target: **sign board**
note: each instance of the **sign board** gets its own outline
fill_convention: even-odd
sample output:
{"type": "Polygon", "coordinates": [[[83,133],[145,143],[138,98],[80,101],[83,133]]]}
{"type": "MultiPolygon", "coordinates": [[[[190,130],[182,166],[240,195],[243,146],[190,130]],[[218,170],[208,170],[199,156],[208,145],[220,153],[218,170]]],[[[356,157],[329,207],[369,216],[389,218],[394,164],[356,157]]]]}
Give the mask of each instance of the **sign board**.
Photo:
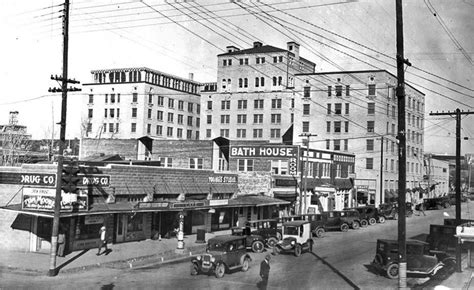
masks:
{"type": "Polygon", "coordinates": [[[275,179],[275,185],[278,186],[296,186],[297,184],[297,180],[293,179],[275,179]]]}
{"type": "Polygon", "coordinates": [[[104,216],[102,215],[88,215],[84,217],[84,224],[104,224],[104,216]]]}
{"type": "Polygon", "coordinates": [[[90,186],[88,185],[106,187],[110,186],[110,175],[88,175],[86,176],[82,174],[79,174],[80,179],[78,185],[79,186],[90,186]]]}
{"type": "MultiPolygon", "coordinates": [[[[28,210],[33,210],[54,211],[55,199],[55,189],[35,188],[24,188],[22,196],[22,208],[28,210]]],[[[61,199],[61,211],[69,211],[76,210],[83,211],[88,209],[88,198],[87,194],[76,194],[66,193],[62,192],[61,199]]]]}
{"type": "Polygon", "coordinates": [[[36,173],[4,172],[0,172],[0,184],[18,184],[30,186],[45,186],[54,187],[56,184],[56,174],[52,173],[36,173]]]}
{"type": "Polygon", "coordinates": [[[238,181],[238,179],[236,175],[216,175],[212,176],[209,176],[208,179],[208,183],[237,183],[238,181]]]}
{"type": "Polygon", "coordinates": [[[259,158],[298,158],[298,146],[272,145],[230,145],[230,157],[236,157],[259,158]]]}
{"type": "Polygon", "coordinates": [[[169,204],[168,202],[141,202],[138,204],[138,208],[168,208],[169,204]]]}
{"type": "Polygon", "coordinates": [[[175,203],[171,204],[171,208],[188,208],[201,207],[205,206],[205,202],[201,201],[185,201],[187,202],[183,202],[175,203]]]}
{"type": "Polygon", "coordinates": [[[219,200],[209,200],[209,205],[211,206],[215,206],[228,205],[228,201],[230,200],[226,199],[221,199],[219,200]]]}

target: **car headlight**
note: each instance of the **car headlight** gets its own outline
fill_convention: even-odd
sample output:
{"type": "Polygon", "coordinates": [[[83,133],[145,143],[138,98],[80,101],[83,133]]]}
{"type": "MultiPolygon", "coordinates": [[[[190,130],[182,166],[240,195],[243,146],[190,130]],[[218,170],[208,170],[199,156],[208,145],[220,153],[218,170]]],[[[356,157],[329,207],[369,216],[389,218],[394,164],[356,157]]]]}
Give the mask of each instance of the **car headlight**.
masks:
{"type": "Polygon", "coordinates": [[[201,260],[201,256],[197,256],[197,260],[201,260]]]}
{"type": "Polygon", "coordinates": [[[291,245],[295,245],[295,241],[291,241],[291,245]]]}
{"type": "Polygon", "coordinates": [[[213,262],[215,262],[215,258],[213,257],[211,257],[210,261],[213,262]]]}

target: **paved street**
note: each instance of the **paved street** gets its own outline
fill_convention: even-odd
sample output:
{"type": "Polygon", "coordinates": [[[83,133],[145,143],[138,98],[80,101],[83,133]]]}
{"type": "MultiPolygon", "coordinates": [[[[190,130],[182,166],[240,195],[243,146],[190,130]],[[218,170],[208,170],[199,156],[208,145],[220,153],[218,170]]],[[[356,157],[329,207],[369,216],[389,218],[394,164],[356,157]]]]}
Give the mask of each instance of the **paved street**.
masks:
{"type": "MultiPolygon", "coordinates": [[[[351,230],[347,233],[337,232],[327,232],[324,238],[316,240],[316,245],[313,254],[305,253],[298,258],[290,254],[283,254],[276,256],[272,256],[269,288],[291,289],[296,287],[302,289],[350,289],[354,288],[367,289],[395,289],[399,282],[371,272],[369,265],[374,257],[376,238],[397,238],[397,221],[390,220],[383,224],[379,224],[358,230],[351,230]]],[[[3,273],[2,287],[30,287],[49,288],[53,286],[64,289],[71,288],[100,288],[107,289],[116,288],[120,289],[137,288],[169,288],[249,289],[256,288],[256,284],[259,280],[258,276],[259,264],[267,253],[256,254],[251,253],[253,260],[248,272],[237,271],[226,275],[221,279],[206,275],[190,276],[188,261],[171,264],[159,265],[148,265],[141,268],[124,270],[109,268],[100,268],[84,272],[69,274],[61,274],[53,278],[41,276],[25,278],[21,276],[3,273]]],[[[429,232],[429,223],[442,223],[444,211],[454,218],[454,206],[447,210],[438,210],[426,211],[427,216],[414,216],[407,219],[407,238],[429,232]]],[[[463,203],[463,218],[469,218],[473,207],[470,202],[469,211],[463,203]]],[[[425,280],[409,279],[408,284],[413,286],[425,280]]]]}

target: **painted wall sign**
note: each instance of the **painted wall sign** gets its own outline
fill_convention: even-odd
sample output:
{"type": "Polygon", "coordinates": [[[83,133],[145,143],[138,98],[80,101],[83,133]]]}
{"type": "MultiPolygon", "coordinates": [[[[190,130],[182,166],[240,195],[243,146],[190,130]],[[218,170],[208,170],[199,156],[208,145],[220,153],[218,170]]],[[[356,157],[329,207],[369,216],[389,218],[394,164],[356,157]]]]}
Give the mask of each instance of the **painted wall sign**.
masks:
{"type": "Polygon", "coordinates": [[[175,203],[171,204],[171,208],[186,208],[201,207],[205,206],[205,202],[201,201],[187,201],[185,202],[175,203]]]}
{"type": "Polygon", "coordinates": [[[89,175],[85,176],[81,174],[79,174],[80,179],[78,185],[79,186],[87,186],[91,185],[96,186],[101,186],[106,187],[110,186],[110,175],[89,175]]]}
{"type": "Polygon", "coordinates": [[[138,208],[168,208],[169,204],[168,202],[141,202],[138,204],[138,208]]]}
{"type": "Polygon", "coordinates": [[[212,206],[228,205],[229,200],[227,199],[221,199],[219,200],[209,200],[209,205],[212,206]]]}
{"type": "Polygon", "coordinates": [[[298,158],[298,146],[291,146],[269,145],[250,146],[240,145],[230,145],[230,157],[238,157],[261,158],[298,158]]]}
{"type": "Polygon", "coordinates": [[[238,181],[238,180],[237,176],[225,175],[217,175],[215,176],[209,176],[208,179],[208,183],[237,183],[238,181]]]}
{"type": "Polygon", "coordinates": [[[4,172],[0,172],[0,184],[17,184],[37,186],[47,186],[54,187],[56,184],[56,174],[52,173],[45,174],[43,173],[30,173],[4,172]]]}
{"type": "MultiPolygon", "coordinates": [[[[24,188],[22,196],[22,208],[29,210],[35,210],[54,211],[55,199],[55,189],[33,188],[24,188]]],[[[76,194],[66,193],[62,192],[61,199],[61,211],[69,211],[76,210],[83,211],[88,209],[88,196],[85,194],[76,194]]]]}

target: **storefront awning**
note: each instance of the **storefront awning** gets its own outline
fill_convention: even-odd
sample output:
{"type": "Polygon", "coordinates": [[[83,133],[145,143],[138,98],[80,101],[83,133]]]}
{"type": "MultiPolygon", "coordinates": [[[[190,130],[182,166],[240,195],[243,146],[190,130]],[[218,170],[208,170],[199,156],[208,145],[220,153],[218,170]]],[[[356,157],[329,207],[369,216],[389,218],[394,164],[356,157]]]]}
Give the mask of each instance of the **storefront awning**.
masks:
{"type": "Polygon", "coordinates": [[[334,184],[337,190],[350,190],[354,186],[350,180],[350,179],[340,178],[342,179],[336,178],[334,184]]]}

